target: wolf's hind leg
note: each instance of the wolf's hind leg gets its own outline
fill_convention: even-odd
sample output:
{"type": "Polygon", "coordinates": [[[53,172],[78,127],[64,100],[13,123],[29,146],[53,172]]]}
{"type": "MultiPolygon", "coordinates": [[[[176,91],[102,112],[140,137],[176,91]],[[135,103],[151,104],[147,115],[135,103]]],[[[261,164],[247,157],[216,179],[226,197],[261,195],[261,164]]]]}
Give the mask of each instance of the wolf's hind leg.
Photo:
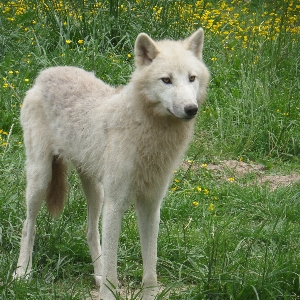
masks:
{"type": "Polygon", "coordinates": [[[87,228],[87,239],[92,260],[94,268],[94,273],[96,284],[100,286],[101,278],[101,248],[100,244],[99,223],[99,219],[101,212],[103,201],[103,189],[100,183],[94,181],[82,174],[80,174],[80,177],[85,195],[87,200],[88,213],[87,228]]]}
{"type": "Polygon", "coordinates": [[[20,248],[20,253],[16,269],[14,274],[14,278],[18,278],[27,275],[31,272],[32,264],[32,255],[34,240],[35,232],[35,228],[36,218],[39,211],[42,203],[45,198],[46,193],[48,185],[51,179],[51,169],[52,159],[49,155],[49,157],[42,160],[36,161],[27,159],[27,167],[26,173],[27,179],[26,194],[27,212],[26,219],[23,226],[20,248]]]}

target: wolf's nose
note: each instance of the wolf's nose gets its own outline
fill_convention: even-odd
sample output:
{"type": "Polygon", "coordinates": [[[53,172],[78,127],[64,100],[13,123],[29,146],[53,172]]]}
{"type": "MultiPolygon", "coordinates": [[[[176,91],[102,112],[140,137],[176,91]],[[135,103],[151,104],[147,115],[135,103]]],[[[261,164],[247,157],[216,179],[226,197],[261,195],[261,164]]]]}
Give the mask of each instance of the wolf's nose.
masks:
{"type": "Polygon", "coordinates": [[[195,105],[187,105],[189,106],[185,106],[184,110],[187,116],[191,116],[189,117],[196,115],[198,111],[198,107],[195,105]]]}

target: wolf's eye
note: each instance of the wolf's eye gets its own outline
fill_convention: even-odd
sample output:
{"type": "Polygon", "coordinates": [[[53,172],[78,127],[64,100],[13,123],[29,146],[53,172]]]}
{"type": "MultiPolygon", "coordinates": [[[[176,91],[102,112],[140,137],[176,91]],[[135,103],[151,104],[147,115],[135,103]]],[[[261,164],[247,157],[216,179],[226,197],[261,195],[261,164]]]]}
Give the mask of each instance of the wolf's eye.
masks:
{"type": "Polygon", "coordinates": [[[190,76],[189,79],[190,82],[194,82],[196,78],[196,76],[190,76]]]}
{"type": "Polygon", "coordinates": [[[167,77],[165,78],[161,78],[162,81],[166,84],[171,84],[171,79],[167,77]]]}

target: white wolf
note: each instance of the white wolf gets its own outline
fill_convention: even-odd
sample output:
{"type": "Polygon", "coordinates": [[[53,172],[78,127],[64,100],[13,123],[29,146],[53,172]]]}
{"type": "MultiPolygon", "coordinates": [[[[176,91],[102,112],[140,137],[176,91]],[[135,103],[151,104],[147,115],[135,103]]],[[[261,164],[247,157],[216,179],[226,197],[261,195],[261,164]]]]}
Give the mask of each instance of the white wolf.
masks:
{"type": "Polygon", "coordinates": [[[27,184],[26,194],[27,206],[27,214],[22,233],[19,259],[15,273],[16,278],[29,274],[31,270],[36,217],[44,199],[51,214],[57,216],[63,209],[66,190],[66,166],[69,161],[74,165],[79,174],[88,205],[88,216],[87,239],[93,263],[96,283],[100,285],[100,298],[106,300],[115,299],[112,286],[117,286],[117,250],[123,212],[134,202],[136,206],[143,261],[143,300],[154,299],[157,288],[156,264],[157,260],[157,241],[160,217],[160,207],[174,171],[178,166],[192,136],[199,104],[204,101],[209,79],[209,72],[202,60],[202,52],[204,37],[203,29],[201,28],[183,41],[164,40],[155,42],[145,33],[138,34],[135,44],[135,62],[136,68],[128,85],[115,89],[96,78],[93,74],[74,67],[54,67],[42,71],[25,97],[21,112],[21,121],[24,132],[24,141],[26,148],[26,162],[27,184]],[[97,223],[102,210],[102,247],[97,223]]]}

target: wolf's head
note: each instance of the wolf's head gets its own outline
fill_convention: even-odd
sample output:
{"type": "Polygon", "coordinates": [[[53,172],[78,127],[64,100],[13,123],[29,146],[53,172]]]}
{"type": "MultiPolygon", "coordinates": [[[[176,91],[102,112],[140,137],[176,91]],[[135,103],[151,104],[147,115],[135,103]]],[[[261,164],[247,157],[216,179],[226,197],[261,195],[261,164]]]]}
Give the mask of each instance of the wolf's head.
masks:
{"type": "Polygon", "coordinates": [[[202,27],[183,41],[174,41],[170,40],[154,41],[147,34],[143,33],[139,34],[135,43],[135,59],[136,69],[132,78],[140,92],[144,95],[146,99],[152,103],[156,113],[162,115],[171,115],[177,118],[189,120],[195,117],[198,111],[198,106],[205,99],[209,76],[209,72],[202,60],[202,53],[204,37],[204,33],[202,27]]]}

